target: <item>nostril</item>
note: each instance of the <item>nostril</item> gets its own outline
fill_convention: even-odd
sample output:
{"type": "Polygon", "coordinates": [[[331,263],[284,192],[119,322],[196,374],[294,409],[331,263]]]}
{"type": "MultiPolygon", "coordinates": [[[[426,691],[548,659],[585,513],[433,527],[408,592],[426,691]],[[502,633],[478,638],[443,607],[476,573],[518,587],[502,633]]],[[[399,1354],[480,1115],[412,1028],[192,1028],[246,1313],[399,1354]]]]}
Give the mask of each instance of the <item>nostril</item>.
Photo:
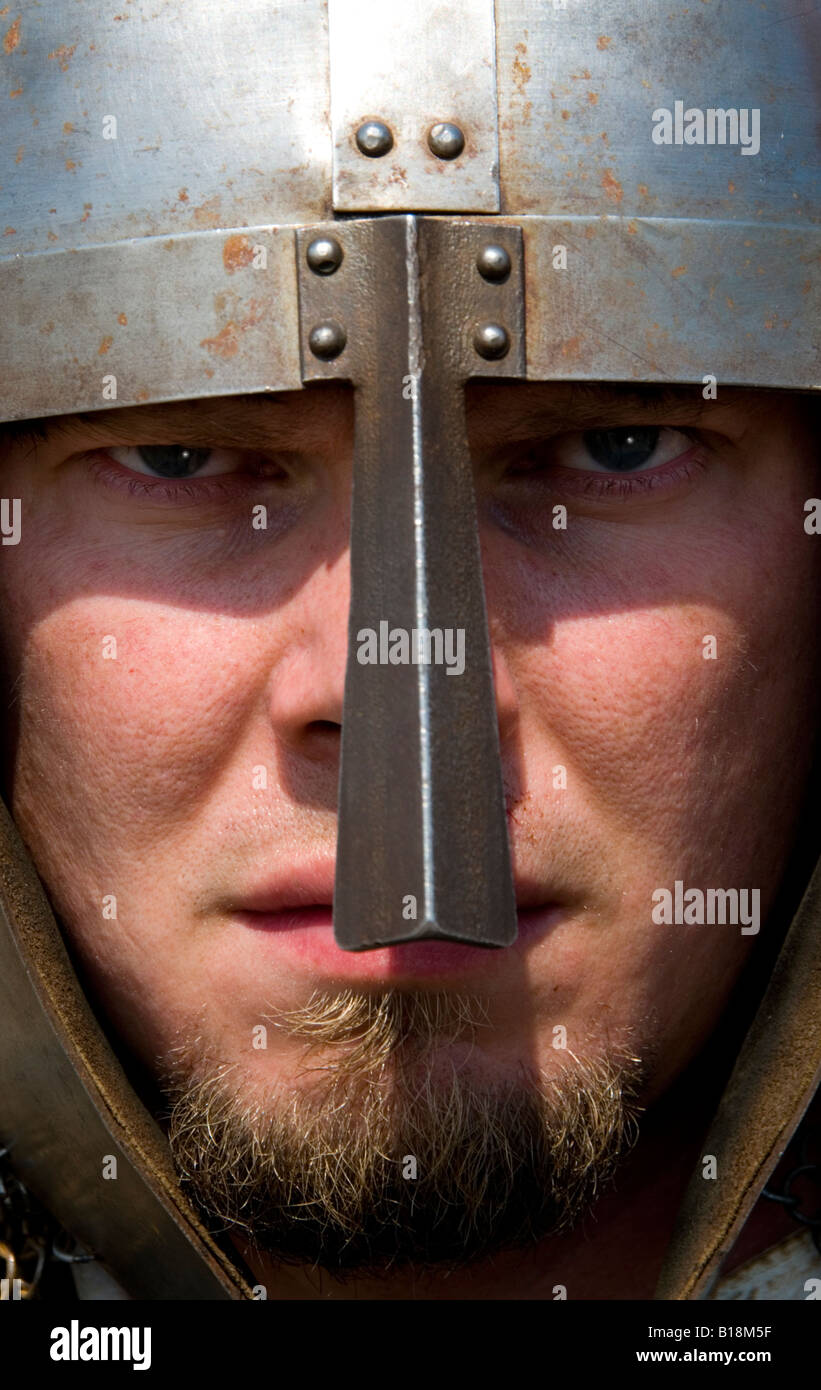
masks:
{"type": "Polygon", "coordinates": [[[324,720],[314,720],[308,727],[310,733],[337,734],[341,732],[341,726],[334,721],[324,720]]]}

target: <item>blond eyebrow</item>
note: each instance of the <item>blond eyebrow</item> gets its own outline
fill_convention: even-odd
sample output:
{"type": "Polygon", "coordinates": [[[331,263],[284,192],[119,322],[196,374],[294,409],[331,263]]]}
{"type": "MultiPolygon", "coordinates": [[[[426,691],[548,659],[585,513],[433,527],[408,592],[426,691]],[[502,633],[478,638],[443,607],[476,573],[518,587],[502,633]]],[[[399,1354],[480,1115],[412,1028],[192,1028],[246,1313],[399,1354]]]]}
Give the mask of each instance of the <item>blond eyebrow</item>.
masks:
{"type": "MultiPolygon", "coordinates": [[[[316,438],[322,429],[322,412],[306,415],[299,407],[303,392],[294,392],[202,398],[0,423],[0,442],[47,440],[54,436],[93,432],[101,439],[252,448],[262,451],[294,444],[301,436],[316,438]]],[[[653,414],[674,410],[682,423],[693,422],[720,403],[731,407],[742,401],[751,410],[769,408],[770,401],[792,393],[774,388],[721,386],[718,402],[704,401],[700,384],[571,382],[539,382],[523,380],[493,382],[493,398],[482,401],[477,414],[496,413],[501,401],[516,433],[523,430],[594,423],[603,412],[615,422],[632,423],[626,416],[631,409],[653,414]]],[[[468,383],[468,413],[470,417],[470,391],[488,384],[474,379],[468,383]]]]}
{"type": "Polygon", "coordinates": [[[519,382],[499,382],[468,413],[469,434],[473,448],[496,447],[500,439],[514,444],[554,434],[646,424],[709,428],[711,419],[719,430],[742,409],[748,426],[759,412],[772,411],[772,398],[791,393],[738,386],[719,387],[717,400],[703,398],[701,382],[690,385],[639,383],[526,383],[527,391],[519,382]]]}
{"type": "MultiPolygon", "coordinates": [[[[682,418],[695,419],[718,407],[719,402],[703,398],[701,384],[681,385],[574,383],[550,383],[551,390],[527,399],[516,383],[506,402],[510,414],[518,414],[520,425],[542,424],[547,420],[561,421],[569,425],[589,422],[603,415],[625,418],[632,412],[656,415],[673,413],[682,418]]],[[[751,393],[745,388],[724,387],[720,393],[720,403],[730,406],[751,393]]],[[[540,383],[527,383],[537,389],[540,383]]]]}
{"type": "Polygon", "coordinates": [[[70,433],[80,427],[84,433],[107,438],[116,437],[143,443],[172,443],[204,445],[232,445],[260,449],[269,449],[312,430],[313,421],[306,421],[303,414],[293,409],[293,403],[274,397],[221,397],[210,399],[131,407],[116,411],[88,412],[61,418],[59,428],[70,433]]]}
{"type": "Polygon", "coordinates": [[[296,399],[288,392],[289,400],[281,395],[222,397],[143,405],[27,420],[0,425],[0,442],[64,440],[69,445],[79,437],[102,443],[170,444],[175,443],[203,446],[242,447],[261,451],[296,445],[316,438],[321,427],[322,412],[300,410],[296,399]]]}

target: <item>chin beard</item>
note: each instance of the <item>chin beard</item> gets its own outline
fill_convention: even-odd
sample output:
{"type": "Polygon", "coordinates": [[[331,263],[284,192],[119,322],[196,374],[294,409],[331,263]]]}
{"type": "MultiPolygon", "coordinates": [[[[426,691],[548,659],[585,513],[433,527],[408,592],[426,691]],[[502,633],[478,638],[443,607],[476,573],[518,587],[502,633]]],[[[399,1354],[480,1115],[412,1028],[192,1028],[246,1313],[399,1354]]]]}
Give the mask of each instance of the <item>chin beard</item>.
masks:
{"type": "Polygon", "coordinates": [[[180,1182],[206,1219],[282,1263],[319,1266],[338,1278],[386,1276],[390,1271],[461,1269],[505,1250],[524,1249],[573,1227],[593,1205],[638,1136],[638,1097],[645,1082],[645,1065],[628,1051],[610,1048],[605,1056],[582,1058],[567,1050],[555,1075],[520,1066],[517,1075],[501,1077],[469,1056],[476,1030],[488,1026],[484,1003],[474,995],[393,990],[379,993],[316,991],[305,1008],[269,1015],[269,1023],[307,1041],[306,1056],[320,1059],[302,1071],[317,1073],[306,1086],[283,1093],[281,1080],[264,1096],[240,1085],[236,1066],[221,1065],[188,1043],[174,1049],[162,1064],[163,1089],[171,1104],[167,1133],[180,1182]]]}

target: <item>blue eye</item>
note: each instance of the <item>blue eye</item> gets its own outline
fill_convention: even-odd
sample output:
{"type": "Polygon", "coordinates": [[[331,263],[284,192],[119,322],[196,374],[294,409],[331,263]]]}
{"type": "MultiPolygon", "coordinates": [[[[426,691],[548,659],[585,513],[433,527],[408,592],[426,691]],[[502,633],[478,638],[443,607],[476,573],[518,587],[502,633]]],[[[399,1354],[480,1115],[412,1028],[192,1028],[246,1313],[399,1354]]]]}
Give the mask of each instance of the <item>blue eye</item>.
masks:
{"type": "Polygon", "coordinates": [[[630,426],[626,427],[585,432],[583,436],[584,445],[594,460],[604,468],[621,472],[627,472],[635,469],[646,463],[654,454],[658,445],[660,427],[645,427],[630,426]]]}
{"type": "Polygon", "coordinates": [[[141,460],[151,471],[164,478],[175,478],[190,477],[199,471],[207,461],[213,451],[206,448],[194,448],[178,445],[160,445],[156,446],[139,446],[135,449],[141,460]]]}

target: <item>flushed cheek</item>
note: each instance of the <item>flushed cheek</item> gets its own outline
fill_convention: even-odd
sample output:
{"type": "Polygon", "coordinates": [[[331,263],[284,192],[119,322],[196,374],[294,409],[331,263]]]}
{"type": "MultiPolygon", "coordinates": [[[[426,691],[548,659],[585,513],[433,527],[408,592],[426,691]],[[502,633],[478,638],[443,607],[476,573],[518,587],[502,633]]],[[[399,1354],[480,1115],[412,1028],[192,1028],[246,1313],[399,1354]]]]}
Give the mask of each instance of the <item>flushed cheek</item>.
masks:
{"type": "Polygon", "coordinates": [[[714,756],[723,750],[729,731],[736,737],[739,718],[758,697],[755,672],[745,659],[746,642],[735,621],[718,608],[682,605],[557,621],[547,651],[522,653],[529,719],[537,721],[552,753],[566,754],[568,777],[580,777],[593,809],[618,812],[622,829],[656,823],[667,802],[684,794],[701,800],[698,785],[720,783],[731,770],[725,759],[714,756]]]}
{"type": "Polygon", "coordinates": [[[558,621],[545,653],[519,653],[518,679],[529,754],[528,782],[534,793],[530,806],[551,805],[542,827],[542,841],[582,868],[580,879],[589,885],[584,911],[533,955],[531,974],[545,985],[548,1004],[557,996],[578,1028],[593,1019],[615,1027],[662,1007],[664,1036],[686,1039],[715,1022],[754,936],[741,936],[740,924],[662,925],[653,922],[653,893],[682,879],[687,887],[761,889],[761,922],[778,882],[783,846],[769,831],[772,810],[788,841],[797,788],[769,753],[771,721],[796,712],[804,697],[794,675],[785,680],[766,652],[772,633],[752,634],[731,614],[714,606],[685,606],[558,621]],[[547,794],[556,763],[566,768],[566,788],[547,794]]]}
{"type": "Polygon", "coordinates": [[[258,656],[254,645],[215,618],[107,599],[69,604],[33,625],[22,646],[21,719],[13,793],[13,810],[55,904],[108,1008],[131,1039],[136,1005],[140,1021],[132,1042],[146,1037],[148,1050],[171,1041],[167,1031],[202,1002],[206,962],[199,960],[189,895],[179,889],[181,871],[201,872],[206,847],[197,828],[219,791],[221,777],[235,770],[236,748],[253,705],[258,656]],[[117,916],[105,916],[113,900],[117,916]]]}
{"type": "Polygon", "coordinates": [[[737,621],[722,610],[701,605],[556,622],[550,647],[541,655],[521,653],[517,676],[520,689],[532,830],[545,847],[544,870],[553,873],[551,854],[557,854],[560,869],[575,865],[576,884],[586,884],[585,909],[564,942],[560,933],[552,939],[551,982],[567,992],[582,978],[588,1003],[618,975],[620,1007],[637,1009],[642,996],[666,998],[675,1009],[683,976],[694,1005],[711,1010],[722,992],[722,969],[738,963],[752,940],[733,930],[662,928],[652,922],[653,892],[682,880],[690,887],[760,888],[763,915],[777,884],[784,846],[766,830],[772,809],[784,824],[787,844],[797,788],[776,761],[766,759],[773,703],[786,715],[796,688],[780,689],[737,621]],[[564,766],[566,786],[552,791],[555,765],[564,766]]]}
{"type": "Polygon", "coordinates": [[[60,759],[59,765],[78,777],[72,791],[94,802],[102,799],[106,820],[118,810],[127,808],[130,828],[139,832],[141,825],[159,817],[173,819],[206,793],[248,714],[248,686],[253,682],[254,662],[238,641],[232,644],[219,618],[130,603],[116,605],[108,599],[74,604],[40,621],[26,645],[23,676],[24,698],[20,748],[21,765],[28,755],[60,759]]]}

